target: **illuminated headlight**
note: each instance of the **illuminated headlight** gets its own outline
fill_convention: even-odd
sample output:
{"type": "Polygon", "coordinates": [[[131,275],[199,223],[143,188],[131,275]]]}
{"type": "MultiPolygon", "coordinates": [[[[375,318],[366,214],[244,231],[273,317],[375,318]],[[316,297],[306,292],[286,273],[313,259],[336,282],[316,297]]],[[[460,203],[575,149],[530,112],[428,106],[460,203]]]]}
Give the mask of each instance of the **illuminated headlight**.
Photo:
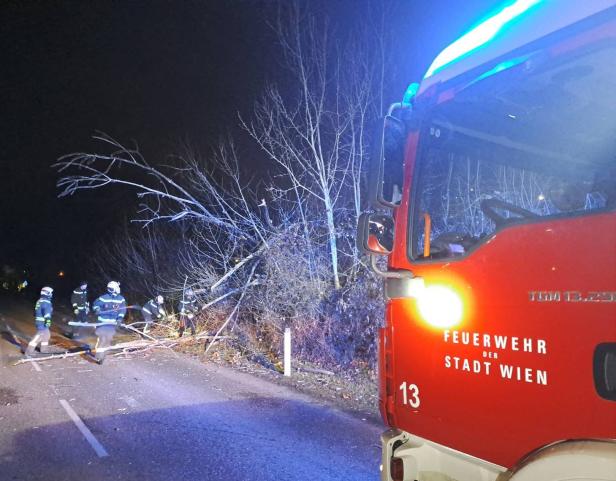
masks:
{"type": "Polygon", "coordinates": [[[461,321],[463,313],[463,305],[461,297],[454,291],[450,288],[445,286],[434,285],[425,287],[417,299],[417,307],[420,314],[429,324],[435,327],[444,328],[453,327],[461,321]]]}

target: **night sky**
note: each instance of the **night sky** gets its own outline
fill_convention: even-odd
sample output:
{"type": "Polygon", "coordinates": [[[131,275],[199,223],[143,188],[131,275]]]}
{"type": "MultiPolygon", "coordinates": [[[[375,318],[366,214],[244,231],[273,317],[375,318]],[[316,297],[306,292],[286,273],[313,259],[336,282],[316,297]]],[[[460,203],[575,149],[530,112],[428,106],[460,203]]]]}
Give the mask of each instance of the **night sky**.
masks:
{"type": "MultiPolygon", "coordinates": [[[[79,265],[91,255],[95,242],[112,234],[133,213],[136,202],[132,195],[115,190],[99,190],[57,200],[57,173],[48,167],[61,155],[96,148],[90,137],[98,129],[123,142],[135,140],[148,160],[162,160],[185,138],[204,151],[228,131],[237,131],[237,111],[249,114],[253,103],[267,81],[276,81],[280,76],[275,40],[266,22],[276,9],[273,1],[237,0],[201,1],[42,1],[4,0],[0,7],[1,68],[0,165],[0,264],[24,265],[43,278],[62,268],[77,275],[79,265]]],[[[387,93],[388,101],[398,101],[408,82],[420,79],[434,55],[502,1],[492,0],[394,0],[398,14],[389,21],[399,41],[397,46],[396,91],[387,93]]],[[[336,0],[318,3],[341,22],[353,15],[354,0],[336,0]]]]}

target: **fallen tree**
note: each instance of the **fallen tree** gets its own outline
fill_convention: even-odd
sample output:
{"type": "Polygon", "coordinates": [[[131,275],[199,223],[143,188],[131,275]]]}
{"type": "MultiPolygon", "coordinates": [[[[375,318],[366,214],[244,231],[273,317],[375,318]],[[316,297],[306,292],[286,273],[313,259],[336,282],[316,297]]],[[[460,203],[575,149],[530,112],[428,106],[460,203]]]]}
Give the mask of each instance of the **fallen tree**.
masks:
{"type": "MultiPolygon", "coordinates": [[[[157,348],[171,349],[176,345],[193,341],[198,341],[212,339],[220,340],[229,338],[229,336],[212,336],[206,333],[201,333],[194,336],[183,338],[159,338],[143,339],[115,344],[109,347],[107,351],[122,351],[114,354],[115,355],[142,352],[157,348]]],[[[84,355],[89,355],[97,350],[95,349],[82,349],[78,350],[52,354],[45,356],[29,357],[18,360],[12,365],[16,365],[33,362],[45,361],[63,359],[84,355]]]]}
{"type": "MultiPolygon", "coordinates": [[[[153,341],[142,340],[119,343],[110,347],[109,350],[129,350],[142,349],[145,347],[151,348],[156,347],[169,347],[164,339],[153,341]]],[[[93,351],[89,349],[83,349],[75,351],[67,351],[63,353],[51,354],[47,356],[28,357],[19,360],[12,365],[17,365],[30,362],[35,362],[59,359],[63,359],[77,356],[85,354],[89,354],[93,351]]]]}

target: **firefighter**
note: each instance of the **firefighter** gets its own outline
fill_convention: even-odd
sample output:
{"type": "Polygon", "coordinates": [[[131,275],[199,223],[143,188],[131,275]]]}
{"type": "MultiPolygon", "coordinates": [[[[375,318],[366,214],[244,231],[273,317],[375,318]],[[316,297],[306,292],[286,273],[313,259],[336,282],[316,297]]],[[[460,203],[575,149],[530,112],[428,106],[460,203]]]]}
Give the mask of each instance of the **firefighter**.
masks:
{"type": "Polygon", "coordinates": [[[190,287],[184,293],[183,299],[180,302],[180,316],[179,337],[182,337],[186,328],[189,327],[191,331],[191,335],[195,335],[196,331],[195,319],[195,315],[198,311],[196,298],[194,292],[190,287]]]}
{"type": "Polygon", "coordinates": [[[125,299],[120,293],[120,284],[115,281],[110,281],[107,285],[108,292],[104,294],[94,301],[93,306],[93,311],[98,315],[98,326],[95,331],[97,338],[97,342],[95,350],[95,356],[96,360],[99,364],[103,364],[106,352],[110,347],[118,325],[122,325],[127,308],[125,299]]]}
{"type": "Polygon", "coordinates": [[[148,332],[153,321],[153,316],[156,320],[160,320],[166,317],[166,314],[163,306],[164,300],[163,296],[159,295],[154,298],[149,300],[142,308],[142,314],[145,324],[143,330],[143,334],[148,332]]]}
{"type": "Polygon", "coordinates": [[[50,352],[48,344],[50,339],[50,328],[53,309],[52,302],[53,288],[46,286],[41,289],[40,297],[35,304],[35,323],[37,331],[35,335],[29,343],[25,353],[26,356],[30,356],[34,354],[36,348],[39,342],[41,343],[40,350],[41,353],[48,353],[50,352]]]}
{"type": "MultiPolygon", "coordinates": [[[[87,281],[81,281],[76,289],[71,293],[71,302],[76,321],[86,323],[88,320],[88,314],[90,310],[90,306],[88,301],[87,288],[87,281]]],[[[74,339],[75,338],[81,337],[81,329],[76,326],[74,339]]]]}

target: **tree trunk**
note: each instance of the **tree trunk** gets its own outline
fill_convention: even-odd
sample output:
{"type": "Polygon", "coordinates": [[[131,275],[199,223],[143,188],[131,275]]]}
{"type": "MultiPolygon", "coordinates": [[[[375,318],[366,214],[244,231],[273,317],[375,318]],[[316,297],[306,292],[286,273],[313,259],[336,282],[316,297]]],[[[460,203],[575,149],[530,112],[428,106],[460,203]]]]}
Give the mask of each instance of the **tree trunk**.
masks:
{"type": "Polygon", "coordinates": [[[334,221],[333,210],[329,197],[325,197],[325,202],[329,241],[333,275],[334,285],[335,289],[340,289],[341,286],[339,276],[338,267],[337,246],[336,233],[334,221]]]}

